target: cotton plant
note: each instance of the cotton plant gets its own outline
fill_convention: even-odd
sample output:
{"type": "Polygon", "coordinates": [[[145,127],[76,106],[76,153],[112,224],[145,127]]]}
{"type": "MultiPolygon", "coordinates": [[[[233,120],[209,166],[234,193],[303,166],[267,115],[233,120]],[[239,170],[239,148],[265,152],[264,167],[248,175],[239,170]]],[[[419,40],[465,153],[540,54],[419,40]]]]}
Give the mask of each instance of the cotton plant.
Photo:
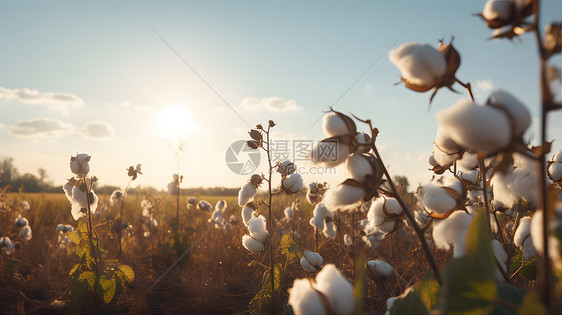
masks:
{"type": "Polygon", "coordinates": [[[215,208],[215,209],[211,215],[209,222],[214,222],[215,226],[215,228],[220,229],[230,230],[232,228],[230,222],[227,221],[224,216],[225,215],[225,211],[227,207],[227,203],[225,200],[221,200],[216,203],[215,208]]]}
{"type": "Polygon", "coordinates": [[[20,232],[19,234],[21,238],[27,241],[29,241],[32,237],[32,230],[27,219],[22,217],[18,217],[15,221],[15,225],[18,229],[19,227],[20,232]]]}
{"type": "Polygon", "coordinates": [[[554,155],[553,156],[551,160],[547,161],[547,174],[550,179],[560,187],[562,187],[562,150],[559,151],[559,152],[554,155]]]}
{"type": "Polygon", "coordinates": [[[305,314],[352,314],[355,309],[355,300],[353,292],[353,284],[332,264],[327,264],[316,276],[315,281],[308,279],[296,279],[289,291],[289,300],[288,302],[291,306],[293,311],[296,315],[305,314]]]}
{"type": "Polygon", "coordinates": [[[119,189],[116,190],[114,190],[110,196],[110,200],[109,198],[111,208],[112,207],[115,207],[119,205],[120,205],[121,201],[124,197],[124,191],[119,189]]]}
{"type": "Polygon", "coordinates": [[[11,239],[7,236],[2,236],[4,237],[0,237],[0,249],[5,255],[9,255],[8,256],[13,254],[15,250],[15,246],[11,239]]]}
{"type": "Polygon", "coordinates": [[[485,4],[483,10],[479,15],[493,31],[492,38],[505,38],[512,39],[531,30],[530,26],[532,23],[528,18],[533,14],[532,1],[530,0],[488,0],[485,4]]]}
{"type": "Polygon", "coordinates": [[[247,227],[249,234],[245,234],[242,238],[242,243],[245,248],[250,251],[254,253],[261,252],[265,248],[266,242],[269,236],[269,233],[266,228],[266,219],[261,214],[259,217],[250,219],[248,222],[247,227]]]}
{"type": "Polygon", "coordinates": [[[420,192],[421,200],[424,208],[428,213],[430,217],[440,219],[445,218],[455,211],[455,210],[464,209],[466,198],[466,189],[462,182],[455,178],[448,178],[444,184],[440,185],[433,183],[429,183],[420,187],[420,192]]]}
{"type": "Polygon", "coordinates": [[[375,235],[380,238],[389,233],[393,232],[401,222],[404,209],[402,207],[396,199],[391,197],[380,196],[372,201],[371,206],[367,214],[366,221],[362,222],[363,229],[367,237],[371,235],[375,235]]]}
{"type": "Polygon", "coordinates": [[[122,257],[122,244],[121,239],[124,234],[129,235],[132,228],[124,218],[123,214],[125,202],[129,188],[132,182],[138,178],[138,175],[142,175],[142,167],[140,163],[135,166],[129,166],[126,170],[129,180],[126,187],[123,191],[119,190],[114,191],[110,197],[110,203],[112,207],[115,205],[119,204],[120,208],[120,215],[116,222],[114,225],[115,231],[118,236],[119,248],[119,252],[118,257],[122,257]]]}
{"type": "Polygon", "coordinates": [[[253,201],[254,198],[257,193],[258,188],[259,188],[263,181],[263,177],[258,174],[254,174],[247,183],[243,185],[239,191],[238,196],[238,203],[240,207],[244,207],[247,204],[253,201]]]}

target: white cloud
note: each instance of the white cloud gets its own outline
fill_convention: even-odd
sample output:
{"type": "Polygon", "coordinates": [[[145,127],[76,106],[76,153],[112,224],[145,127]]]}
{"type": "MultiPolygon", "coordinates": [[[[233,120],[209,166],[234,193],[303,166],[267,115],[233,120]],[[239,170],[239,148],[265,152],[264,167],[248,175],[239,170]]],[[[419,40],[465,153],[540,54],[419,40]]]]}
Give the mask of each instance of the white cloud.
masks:
{"type": "Polygon", "coordinates": [[[83,136],[87,138],[93,138],[97,139],[110,138],[114,137],[114,131],[113,127],[110,123],[101,121],[93,121],[85,123],[82,127],[79,128],[79,133],[83,136]]]}
{"type": "Polygon", "coordinates": [[[151,107],[143,105],[136,104],[129,101],[123,101],[119,104],[124,107],[143,112],[152,112],[153,110],[151,107]]]}
{"type": "Polygon", "coordinates": [[[73,129],[73,126],[65,123],[59,120],[47,118],[36,118],[34,119],[18,121],[11,125],[10,133],[17,137],[33,138],[34,137],[51,137],[58,136],[63,133],[67,132],[73,129]]]}
{"type": "Polygon", "coordinates": [[[491,80],[490,79],[486,80],[476,80],[472,86],[473,93],[476,101],[481,103],[485,102],[485,101],[490,93],[493,89],[494,87],[491,80]]]}
{"type": "Polygon", "coordinates": [[[0,86],[0,99],[9,100],[17,100],[26,104],[31,104],[44,105],[49,108],[63,112],[68,112],[68,110],[75,107],[79,107],[84,105],[84,101],[79,97],[73,94],[56,92],[44,92],[42,93],[36,90],[26,88],[20,89],[9,89],[0,86]]]}
{"type": "Polygon", "coordinates": [[[259,98],[253,97],[247,97],[242,100],[241,105],[244,108],[251,111],[262,111],[262,110],[274,112],[299,111],[303,108],[294,100],[286,100],[282,98],[278,97],[259,98]]]}

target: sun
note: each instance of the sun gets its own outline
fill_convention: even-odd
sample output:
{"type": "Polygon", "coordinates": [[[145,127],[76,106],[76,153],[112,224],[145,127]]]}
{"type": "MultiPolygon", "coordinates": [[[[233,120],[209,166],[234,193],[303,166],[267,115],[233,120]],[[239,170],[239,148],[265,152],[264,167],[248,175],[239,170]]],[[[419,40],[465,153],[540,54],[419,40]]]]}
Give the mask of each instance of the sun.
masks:
{"type": "Polygon", "coordinates": [[[173,141],[179,140],[195,132],[197,129],[192,115],[189,111],[186,105],[180,104],[174,104],[163,109],[157,117],[156,125],[160,133],[166,140],[173,141]]]}

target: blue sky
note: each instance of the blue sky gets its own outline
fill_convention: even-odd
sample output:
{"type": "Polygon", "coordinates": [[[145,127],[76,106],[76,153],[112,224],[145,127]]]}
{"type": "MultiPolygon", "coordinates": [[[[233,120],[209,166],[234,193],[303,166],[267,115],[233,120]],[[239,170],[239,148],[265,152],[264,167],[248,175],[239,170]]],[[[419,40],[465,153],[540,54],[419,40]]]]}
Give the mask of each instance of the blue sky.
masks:
{"type": "MultiPolygon", "coordinates": [[[[77,152],[92,153],[92,173],[98,176],[103,184],[124,185],[127,180],[125,167],[142,162],[145,174],[137,183],[163,188],[177,168],[176,157],[164,140],[167,121],[162,124],[162,117],[169,107],[182,108],[176,115],[185,126],[183,137],[187,144],[187,151],[179,156],[186,186],[239,186],[247,177],[232,173],[225,164],[225,153],[231,142],[247,138],[247,125],[216,95],[215,90],[250,126],[273,118],[278,124],[273,133],[276,139],[318,140],[322,138],[320,123],[310,128],[328,107],[371,119],[380,130],[379,145],[392,174],[409,176],[411,184],[427,181],[431,176],[426,161],[431,151],[436,128],[435,113],[467,95],[440,91],[428,112],[429,93],[416,93],[394,83],[399,81],[399,70],[388,61],[387,50],[407,42],[426,42],[435,45],[441,37],[447,41],[453,36],[463,61],[456,76],[474,85],[477,101],[484,101],[491,88],[505,88],[526,104],[534,118],[538,116],[537,57],[534,39],[530,34],[522,36],[521,41],[490,41],[491,32],[480,19],[471,15],[481,11],[486,1],[236,1],[106,1],[0,2],[0,87],[11,91],[20,90],[21,98],[0,98],[0,157],[13,157],[20,172],[35,172],[40,167],[47,169],[50,179],[59,184],[69,177],[68,158],[77,152]],[[285,110],[276,111],[266,105],[250,106],[250,99],[277,98],[285,110]],[[208,82],[214,91],[179,58],[158,36],[151,27],[208,82]],[[42,128],[24,137],[15,128],[41,123],[42,128]],[[72,100],[53,101],[50,93],[68,93],[72,100]],[[22,89],[38,90],[34,102],[24,98],[34,93],[22,89]],[[371,70],[358,80],[372,66],[371,70]]],[[[543,1],[543,22],[560,19],[562,1],[543,1]]],[[[321,176],[303,174],[305,181],[324,180],[335,184],[346,177],[342,168],[337,174],[321,176]]],[[[550,138],[562,137],[562,113],[551,115],[550,138]]],[[[539,140],[535,127],[526,134],[535,143],[539,140]]],[[[561,141],[555,141],[555,150],[562,149],[561,141]]],[[[560,55],[553,62],[560,67],[560,55]]]]}

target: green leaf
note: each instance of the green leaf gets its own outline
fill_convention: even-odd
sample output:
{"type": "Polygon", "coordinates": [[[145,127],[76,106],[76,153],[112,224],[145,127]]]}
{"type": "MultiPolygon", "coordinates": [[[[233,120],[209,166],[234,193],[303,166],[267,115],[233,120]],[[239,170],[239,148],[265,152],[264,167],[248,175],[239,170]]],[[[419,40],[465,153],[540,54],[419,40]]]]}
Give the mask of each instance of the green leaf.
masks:
{"type": "Polygon", "coordinates": [[[429,314],[428,310],[422,301],[420,293],[415,287],[411,287],[406,291],[406,295],[400,297],[396,299],[390,311],[390,314],[429,314]]]}
{"type": "Polygon", "coordinates": [[[539,297],[536,293],[532,291],[528,291],[525,295],[522,302],[521,306],[518,310],[517,314],[529,314],[544,315],[548,314],[548,310],[542,302],[539,297]]]}
{"type": "Polygon", "coordinates": [[[72,232],[67,232],[66,235],[71,242],[77,245],[80,245],[80,242],[82,239],[79,233],[81,232],[77,231],[74,231],[72,232]]]}
{"type": "Polygon", "coordinates": [[[82,280],[87,282],[90,287],[90,288],[94,288],[95,276],[95,275],[93,272],[89,271],[83,271],[78,278],[78,280],[82,280]]]}
{"type": "Polygon", "coordinates": [[[478,312],[485,313],[492,311],[494,302],[497,296],[497,288],[495,278],[495,273],[496,265],[490,241],[486,219],[484,211],[479,211],[472,221],[467,232],[466,243],[466,255],[451,262],[444,268],[444,281],[442,293],[443,301],[442,312],[447,313],[458,313],[462,314],[478,312]]]}
{"type": "Polygon", "coordinates": [[[102,276],[100,279],[98,286],[98,291],[97,289],[98,297],[105,303],[110,303],[113,298],[115,294],[116,290],[116,280],[113,278],[102,276]]]}
{"type": "Polygon", "coordinates": [[[427,310],[431,310],[437,305],[438,301],[440,285],[435,279],[432,272],[428,270],[420,280],[416,283],[415,288],[419,293],[421,301],[425,306],[427,310]]]}
{"type": "Polygon", "coordinates": [[[280,248],[281,254],[285,255],[289,255],[289,259],[298,258],[302,257],[302,252],[298,245],[297,244],[291,236],[290,233],[285,233],[282,237],[280,243],[280,248]]]}
{"type": "Polygon", "coordinates": [[[363,310],[364,298],[365,274],[365,255],[362,253],[356,257],[355,262],[355,271],[354,288],[353,293],[354,291],[355,307],[355,313],[358,314],[363,310]]]}
{"type": "Polygon", "coordinates": [[[70,276],[73,276],[76,271],[77,273],[79,266],[80,268],[81,264],[75,264],[72,268],[69,273],[70,276]]]}
{"type": "Polygon", "coordinates": [[[132,282],[134,278],[135,275],[133,270],[130,266],[122,264],[117,267],[117,268],[120,272],[123,275],[119,277],[123,280],[123,282],[127,283],[127,284],[132,282]]]}
{"type": "Polygon", "coordinates": [[[515,312],[519,307],[523,301],[523,298],[525,294],[524,290],[519,288],[512,285],[504,284],[498,284],[497,298],[494,304],[494,314],[511,314],[515,312]]]}

